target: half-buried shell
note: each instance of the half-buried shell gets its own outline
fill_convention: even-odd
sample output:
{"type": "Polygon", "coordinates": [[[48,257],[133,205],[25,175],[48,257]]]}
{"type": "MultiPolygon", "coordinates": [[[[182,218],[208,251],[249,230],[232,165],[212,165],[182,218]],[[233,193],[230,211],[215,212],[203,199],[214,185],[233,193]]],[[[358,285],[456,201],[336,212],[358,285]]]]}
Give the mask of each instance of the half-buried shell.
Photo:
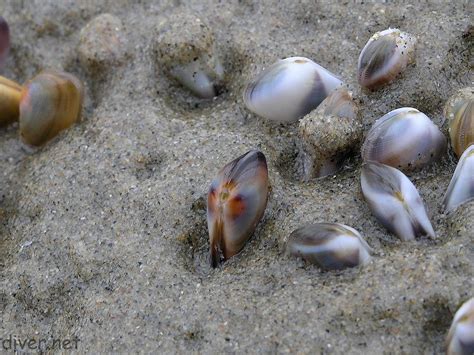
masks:
{"type": "Polygon", "coordinates": [[[426,235],[435,238],[435,233],[427,215],[423,202],[416,188],[408,178],[400,171],[392,167],[375,162],[368,162],[363,164],[361,175],[361,182],[362,192],[372,212],[382,225],[397,236],[403,241],[415,240],[415,237],[426,235]]]}
{"type": "Polygon", "coordinates": [[[356,230],[343,224],[333,223],[318,223],[306,226],[293,231],[289,238],[287,246],[287,251],[292,255],[299,257],[326,270],[337,269],[342,269],[367,264],[371,258],[370,254],[371,250],[369,246],[356,230]]]}
{"type": "Polygon", "coordinates": [[[71,74],[58,71],[48,70],[42,72],[28,82],[27,82],[22,91],[20,105],[20,136],[22,141],[28,145],[33,146],[41,146],[53,138],[61,131],[69,127],[80,119],[82,109],[83,95],[83,86],[80,80],[71,74]]]}
{"type": "Polygon", "coordinates": [[[226,260],[240,252],[249,238],[251,237],[265,210],[267,202],[269,189],[268,174],[266,159],[261,151],[251,150],[226,165],[212,182],[208,192],[207,209],[207,220],[209,232],[211,265],[215,267],[220,263],[221,259],[226,260]]]}
{"type": "Polygon", "coordinates": [[[243,99],[247,108],[258,116],[277,122],[294,122],[314,109],[335,89],[342,85],[341,80],[324,68],[307,58],[301,57],[290,57],[277,62],[267,68],[253,81],[244,90],[243,99]]]}
{"type": "Polygon", "coordinates": [[[371,89],[375,89],[394,80],[400,74],[404,71],[407,65],[415,61],[415,47],[416,39],[410,35],[397,29],[389,29],[378,32],[371,37],[361,52],[358,63],[358,79],[361,86],[371,89]]]}
{"type": "Polygon", "coordinates": [[[376,161],[406,171],[416,170],[430,164],[440,158],[446,150],[447,142],[445,137],[438,128],[426,115],[414,108],[404,107],[392,111],[376,121],[368,133],[361,150],[362,158],[366,161],[376,161]]]}

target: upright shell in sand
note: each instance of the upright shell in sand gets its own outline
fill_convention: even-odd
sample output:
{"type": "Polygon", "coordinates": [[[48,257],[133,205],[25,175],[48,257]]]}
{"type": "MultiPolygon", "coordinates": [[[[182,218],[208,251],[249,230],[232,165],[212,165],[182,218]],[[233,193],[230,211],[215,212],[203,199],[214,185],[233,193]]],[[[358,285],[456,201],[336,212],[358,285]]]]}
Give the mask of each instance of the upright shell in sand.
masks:
{"type": "Polygon", "coordinates": [[[369,89],[375,89],[392,81],[400,74],[404,71],[408,64],[414,63],[415,59],[415,47],[416,39],[410,35],[397,29],[388,29],[377,33],[372,36],[363,49],[360,55],[358,63],[358,78],[360,85],[369,89]]]}
{"type": "Polygon", "coordinates": [[[243,99],[247,108],[258,116],[277,122],[294,122],[314,109],[335,89],[342,85],[342,81],[326,69],[307,58],[301,57],[291,57],[279,61],[268,67],[253,81],[244,90],[243,99]]]}
{"type": "Polygon", "coordinates": [[[445,106],[444,113],[449,123],[449,130],[451,145],[457,156],[460,157],[467,148],[472,144],[474,144],[474,87],[469,87],[460,90],[449,99],[445,106]]]}
{"type": "Polygon", "coordinates": [[[207,218],[210,242],[211,266],[216,267],[222,260],[226,260],[240,252],[249,238],[251,237],[265,210],[267,202],[269,189],[268,174],[266,159],[263,153],[255,150],[251,150],[224,166],[212,182],[208,192],[207,209],[207,218]]]}
{"type": "Polygon", "coordinates": [[[435,237],[435,233],[428,217],[422,200],[416,188],[404,174],[395,168],[375,162],[367,162],[362,166],[361,181],[362,192],[372,212],[383,226],[384,225],[390,232],[395,234],[403,241],[415,240],[415,237],[426,235],[433,238],[435,237]]]}
{"type": "Polygon", "coordinates": [[[25,84],[22,91],[20,105],[20,115],[19,119],[21,140],[28,145],[33,146],[41,146],[53,138],[61,131],[69,127],[80,119],[81,115],[83,98],[83,85],[81,81],[73,75],[65,72],[52,70],[48,70],[42,72],[25,84]]]}
{"type": "Polygon", "coordinates": [[[443,203],[446,212],[449,213],[464,203],[474,199],[474,144],[465,150],[458,163],[445,195],[443,203]]]}
{"type": "Polygon", "coordinates": [[[374,123],[367,135],[361,150],[361,154],[364,161],[376,161],[399,169],[403,171],[409,171],[418,169],[430,164],[439,159],[446,150],[447,142],[445,137],[438,128],[426,115],[414,108],[404,107],[392,111],[385,115],[374,123]]]}
{"type": "Polygon", "coordinates": [[[471,298],[463,304],[455,314],[454,318],[447,337],[447,355],[470,355],[474,354],[474,298],[471,298]]]}

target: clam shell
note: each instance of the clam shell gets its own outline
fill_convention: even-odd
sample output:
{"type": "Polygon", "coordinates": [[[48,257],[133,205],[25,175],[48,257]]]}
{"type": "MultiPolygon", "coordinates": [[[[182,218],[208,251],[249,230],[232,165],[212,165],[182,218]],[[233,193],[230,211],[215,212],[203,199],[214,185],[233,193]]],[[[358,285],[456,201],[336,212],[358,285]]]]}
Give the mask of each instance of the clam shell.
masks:
{"type": "Polygon", "coordinates": [[[209,188],[207,206],[207,218],[210,242],[211,266],[216,267],[222,258],[226,260],[240,252],[249,238],[250,238],[263,215],[266,207],[269,189],[268,174],[266,159],[263,153],[255,150],[251,150],[226,165],[212,182],[209,188]]]}
{"type": "Polygon", "coordinates": [[[0,114],[0,126],[8,124],[17,120],[19,115],[19,106],[21,95],[22,87],[18,84],[12,81],[0,76],[0,105],[1,109],[0,114]]]}
{"type": "Polygon", "coordinates": [[[354,229],[345,225],[336,223],[317,223],[300,228],[296,230],[290,235],[287,246],[287,251],[294,256],[301,257],[308,262],[318,265],[321,268],[326,270],[335,269],[342,269],[367,264],[371,258],[370,254],[371,249],[358,232],[354,229]]]}
{"type": "Polygon", "coordinates": [[[169,18],[159,23],[156,30],[157,34],[157,40],[155,44],[156,61],[159,67],[172,79],[186,88],[197,97],[209,100],[218,94],[219,88],[223,86],[224,76],[224,68],[221,63],[214,33],[210,27],[192,12],[181,9],[171,14],[169,18]]]}
{"type": "Polygon", "coordinates": [[[472,144],[474,144],[474,87],[468,87],[460,90],[448,100],[444,110],[444,114],[449,123],[449,131],[452,147],[458,157],[460,157],[466,149],[468,147],[472,144]]]}
{"type": "Polygon", "coordinates": [[[466,202],[474,199],[474,144],[465,150],[458,163],[444,198],[443,204],[447,213],[455,209],[462,204],[466,202]]]}
{"type": "Polygon", "coordinates": [[[474,298],[471,298],[463,304],[455,314],[454,318],[447,337],[447,355],[470,355],[474,354],[474,298]]]}
{"type": "Polygon", "coordinates": [[[10,37],[9,28],[8,24],[2,16],[0,16],[0,71],[2,71],[6,61],[8,54],[10,46],[10,37]]]}
{"type": "Polygon", "coordinates": [[[41,146],[53,138],[61,131],[69,127],[80,119],[82,107],[83,95],[83,86],[80,80],[71,74],[58,71],[48,70],[40,73],[25,85],[22,92],[20,106],[20,136],[22,141],[28,145],[35,146],[41,146]]]}
{"type": "Polygon", "coordinates": [[[435,237],[435,233],[427,215],[423,202],[416,188],[404,174],[395,168],[375,162],[369,162],[362,164],[361,181],[362,192],[372,212],[382,225],[397,236],[403,241],[413,240],[419,236],[426,235],[433,238],[435,237]]]}
{"type": "Polygon", "coordinates": [[[415,62],[415,47],[416,39],[410,35],[397,29],[390,29],[375,33],[369,40],[363,49],[359,57],[358,66],[358,79],[361,86],[371,89],[377,88],[392,81],[411,63],[415,62]]]}
{"type": "Polygon", "coordinates": [[[358,112],[358,108],[351,95],[345,88],[340,88],[335,90],[314,110],[301,119],[299,123],[299,138],[297,141],[299,152],[297,160],[301,168],[304,180],[308,180],[314,177],[321,177],[333,174],[341,168],[342,163],[351,150],[358,146],[362,135],[362,126],[358,112]]]}
{"type": "Polygon", "coordinates": [[[446,150],[447,141],[445,137],[434,123],[424,114],[413,108],[406,107],[393,110],[376,121],[368,133],[361,150],[362,158],[366,161],[375,161],[398,168],[404,171],[409,171],[421,168],[439,159],[446,150]]]}
{"type": "Polygon", "coordinates": [[[307,58],[301,57],[290,57],[277,62],[266,69],[244,89],[243,99],[247,108],[257,115],[267,119],[279,122],[294,122],[317,107],[333,90],[342,85],[341,80],[324,68],[307,58]]]}

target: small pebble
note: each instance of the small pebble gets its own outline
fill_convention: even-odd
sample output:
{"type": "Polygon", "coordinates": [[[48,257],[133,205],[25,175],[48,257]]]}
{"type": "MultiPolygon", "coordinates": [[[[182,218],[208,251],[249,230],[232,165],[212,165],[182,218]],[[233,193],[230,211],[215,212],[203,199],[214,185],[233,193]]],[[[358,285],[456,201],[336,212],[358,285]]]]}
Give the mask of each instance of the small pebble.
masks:
{"type": "Polygon", "coordinates": [[[78,49],[78,53],[81,64],[86,68],[92,71],[102,70],[107,67],[120,65],[125,60],[127,49],[127,39],[124,33],[124,28],[120,19],[110,14],[102,14],[91,21],[81,30],[80,37],[80,41],[78,49]]]}

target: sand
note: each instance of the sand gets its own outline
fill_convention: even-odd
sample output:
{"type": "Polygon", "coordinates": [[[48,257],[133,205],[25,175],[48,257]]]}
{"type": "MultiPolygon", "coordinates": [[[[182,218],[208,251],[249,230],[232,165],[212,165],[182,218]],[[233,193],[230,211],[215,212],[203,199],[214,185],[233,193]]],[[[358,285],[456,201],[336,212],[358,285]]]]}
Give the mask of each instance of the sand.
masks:
{"type": "Polygon", "coordinates": [[[449,216],[442,214],[441,201],[457,162],[451,150],[437,163],[410,175],[425,203],[438,239],[421,238],[404,244],[384,229],[371,214],[359,190],[361,158],[356,152],[337,175],[302,183],[295,172],[297,124],[278,125],[257,117],[244,108],[241,90],[250,79],[275,60],[296,55],[309,57],[344,79],[361,105],[365,133],[376,119],[393,109],[405,106],[416,107],[442,126],[444,103],[457,89],[472,85],[472,3],[459,1],[440,4],[373,4],[294,2],[140,1],[0,1],[0,7],[12,30],[12,49],[3,75],[22,83],[45,67],[71,71],[86,83],[86,96],[83,120],[32,155],[19,144],[17,123],[0,131],[0,338],[46,339],[43,344],[52,348],[56,339],[78,339],[77,353],[181,352],[210,353],[234,352],[354,354],[396,354],[440,353],[454,313],[463,302],[474,295],[474,203],[467,204],[449,216]],[[254,147],[265,152],[273,191],[264,217],[243,252],[215,270],[209,268],[205,200],[210,181],[223,165],[254,147]],[[155,27],[165,17],[183,8],[196,14],[212,28],[226,74],[223,92],[212,101],[198,100],[170,80],[155,62],[155,27]],[[292,230],[310,222],[341,222],[359,230],[376,253],[367,267],[327,273],[285,254],[285,243],[292,230]],[[408,68],[399,80],[373,93],[361,91],[355,74],[360,50],[374,32],[396,26],[418,37],[417,64],[408,68]],[[107,12],[122,20],[126,49],[120,60],[99,70],[84,65],[78,54],[81,29],[97,16],[107,12]]]}

